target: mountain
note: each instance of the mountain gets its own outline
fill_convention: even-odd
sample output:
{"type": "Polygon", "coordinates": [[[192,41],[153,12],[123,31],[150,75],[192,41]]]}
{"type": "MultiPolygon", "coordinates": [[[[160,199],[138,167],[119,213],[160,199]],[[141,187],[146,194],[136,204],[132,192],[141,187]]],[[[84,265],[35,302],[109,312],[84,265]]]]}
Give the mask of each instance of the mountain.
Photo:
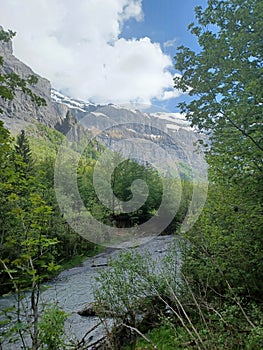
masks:
{"type": "Polygon", "coordinates": [[[203,156],[195,151],[195,144],[198,138],[205,136],[196,133],[179,113],[154,112],[154,113],[142,111],[132,106],[119,106],[111,104],[105,105],[96,105],[90,102],[71,98],[52,88],[48,80],[34,73],[31,68],[16,58],[13,54],[12,43],[0,42],[0,54],[3,58],[5,64],[0,68],[2,74],[17,73],[24,79],[33,74],[37,76],[39,82],[31,88],[34,93],[45,99],[46,106],[36,106],[29,97],[18,91],[13,101],[6,101],[0,98],[0,104],[3,112],[0,116],[6,127],[15,133],[33,124],[41,123],[51,128],[56,129],[66,135],[69,131],[73,129],[73,138],[78,139],[82,137],[84,128],[88,129],[91,136],[110,149],[120,152],[125,156],[143,162],[157,164],[161,160],[169,158],[173,161],[187,163],[191,167],[202,169],[204,165],[203,156]]]}
{"type": "Polygon", "coordinates": [[[45,106],[38,107],[33,103],[29,97],[24,95],[21,91],[17,91],[15,97],[12,101],[0,99],[0,104],[4,112],[0,116],[7,128],[15,132],[16,132],[24,128],[29,124],[37,122],[43,123],[53,128],[57,123],[61,123],[68,110],[64,105],[57,105],[53,103],[50,97],[51,87],[50,82],[46,79],[34,73],[32,69],[19,60],[13,55],[12,44],[11,42],[6,43],[4,42],[0,42],[0,56],[3,56],[4,63],[0,70],[1,74],[6,74],[15,73],[19,75],[24,79],[33,74],[36,75],[38,79],[38,83],[31,87],[33,92],[46,100],[47,105],[45,106]]]}

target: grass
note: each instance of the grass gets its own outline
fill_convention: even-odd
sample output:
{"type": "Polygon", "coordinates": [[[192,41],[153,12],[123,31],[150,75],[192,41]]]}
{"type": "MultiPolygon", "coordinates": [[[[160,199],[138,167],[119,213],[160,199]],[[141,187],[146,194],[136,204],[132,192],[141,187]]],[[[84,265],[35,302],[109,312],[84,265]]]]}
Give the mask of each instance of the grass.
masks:
{"type": "MultiPolygon", "coordinates": [[[[190,338],[186,331],[183,327],[170,325],[171,326],[161,326],[150,331],[145,335],[156,347],[153,346],[143,338],[138,338],[135,350],[186,350],[207,349],[227,350],[225,349],[234,350],[263,350],[263,329],[261,325],[259,325],[253,329],[248,329],[243,335],[243,332],[237,332],[230,329],[214,329],[213,337],[209,336],[206,329],[202,328],[200,324],[199,334],[202,338],[204,342],[202,346],[197,346],[196,342],[190,338]]],[[[124,350],[129,350],[131,349],[128,345],[124,350]]]]}
{"type": "MultiPolygon", "coordinates": [[[[189,349],[185,343],[186,339],[188,338],[186,334],[183,334],[178,333],[173,329],[166,326],[159,326],[161,327],[155,328],[147,333],[146,336],[159,350],[176,350],[189,349]]],[[[144,339],[140,338],[136,346],[136,350],[155,350],[153,346],[148,342],[144,339]]]]}

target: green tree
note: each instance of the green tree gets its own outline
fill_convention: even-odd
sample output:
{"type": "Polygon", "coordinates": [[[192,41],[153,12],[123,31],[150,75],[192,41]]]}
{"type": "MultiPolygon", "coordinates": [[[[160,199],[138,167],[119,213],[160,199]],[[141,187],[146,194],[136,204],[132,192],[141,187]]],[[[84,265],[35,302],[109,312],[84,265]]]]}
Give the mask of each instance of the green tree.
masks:
{"type": "MultiPolygon", "coordinates": [[[[12,154],[12,139],[8,130],[4,128],[2,120],[0,123],[0,145],[1,143],[0,152],[0,190],[1,194],[0,199],[0,255],[3,256],[7,253],[4,244],[10,232],[9,227],[9,221],[7,220],[9,208],[8,197],[12,192],[17,184],[18,180],[16,172],[14,167],[11,163],[10,159],[12,154]]],[[[2,276],[0,271],[0,276],[2,288],[3,288],[3,283],[2,276]]]]}
{"type": "Polygon", "coordinates": [[[241,291],[243,295],[263,300],[261,295],[263,275],[262,252],[263,241],[261,229],[262,225],[262,191],[263,187],[262,164],[263,147],[262,136],[263,81],[262,36],[263,4],[261,0],[219,0],[209,0],[206,9],[196,8],[197,24],[190,24],[189,29],[197,38],[200,48],[198,53],[184,46],[179,47],[175,57],[177,69],[182,73],[175,78],[175,87],[189,93],[192,101],[180,103],[180,108],[192,125],[207,133],[209,139],[206,156],[210,168],[209,172],[211,184],[209,198],[201,219],[187,237],[192,242],[190,258],[187,260],[186,269],[195,282],[201,283],[205,286],[209,279],[210,287],[222,293],[228,289],[226,281],[230,281],[236,292],[241,291]],[[212,275],[219,278],[211,279],[212,275]]]}
{"type": "MultiPolygon", "coordinates": [[[[54,247],[59,241],[55,238],[49,238],[48,233],[50,229],[50,218],[52,210],[41,196],[43,187],[33,175],[31,152],[28,141],[23,130],[17,139],[17,143],[13,149],[13,139],[8,131],[4,127],[0,121],[0,188],[1,192],[0,207],[1,238],[0,255],[1,293],[5,291],[6,283],[13,286],[16,293],[18,302],[15,311],[16,317],[15,321],[8,313],[7,323],[11,322],[7,328],[7,332],[1,333],[0,344],[7,334],[10,342],[14,341],[13,334],[18,335],[24,349],[29,348],[25,341],[29,334],[31,340],[31,350],[39,349],[39,315],[40,285],[47,276],[58,268],[54,261],[56,256],[54,247]],[[23,303],[23,293],[30,286],[30,313],[23,303]],[[26,323],[22,322],[25,317],[26,323]]],[[[31,97],[32,101],[39,105],[46,104],[44,100],[33,93],[28,86],[37,83],[37,78],[33,76],[23,79],[14,73],[2,73],[3,59],[0,56],[0,98],[12,100],[17,90],[20,90],[31,97]]],[[[13,37],[14,33],[10,31],[6,32],[0,29],[0,41],[8,42],[13,37]]]]}
{"type": "Polygon", "coordinates": [[[188,27],[197,38],[200,46],[200,51],[196,53],[188,48],[181,46],[175,57],[176,67],[183,75],[175,77],[175,87],[189,93],[194,99],[189,103],[185,102],[180,104],[181,111],[184,112],[193,125],[209,133],[211,144],[210,154],[216,159],[220,156],[220,170],[226,178],[241,175],[262,172],[262,153],[263,149],[262,138],[262,85],[263,81],[262,42],[261,24],[263,19],[263,5],[261,0],[249,0],[245,2],[241,0],[224,1],[208,0],[208,7],[204,10],[200,7],[196,7],[197,26],[193,23],[188,27]]]}
{"type": "Polygon", "coordinates": [[[27,166],[27,171],[33,170],[32,169],[33,161],[32,157],[32,153],[30,149],[29,141],[26,135],[24,130],[21,130],[20,134],[17,137],[15,146],[15,150],[18,155],[22,158],[23,164],[24,162],[27,166]]]}
{"type": "MultiPolygon", "coordinates": [[[[0,249],[1,277],[1,293],[12,288],[17,293],[18,302],[16,310],[16,320],[12,319],[10,325],[13,324],[12,330],[17,334],[25,347],[26,331],[29,334],[32,342],[32,349],[37,349],[39,345],[38,333],[40,285],[50,274],[60,268],[55,263],[57,238],[53,237],[49,237],[52,209],[41,196],[44,189],[43,185],[31,174],[25,175],[24,171],[28,164],[24,163],[22,156],[12,149],[10,145],[12,140],[8,132],[3,132],[5,130],[2,125],[0,129],[4,129],[1,133],[5,138],[4,146],[5,152],[2,150],[3,161],[0,175],[3,182],[0,184],[2,192],[1,201],[1,245],[0,249]],[[24,292],[29,289],[30,297],[30,312],[26,310],[23,300],[24,292]],[[22,321],[22,314],[27,320],[26,325],[22,321]]],[[[30,154],[30,148],[27,153],[30,154]]]]}

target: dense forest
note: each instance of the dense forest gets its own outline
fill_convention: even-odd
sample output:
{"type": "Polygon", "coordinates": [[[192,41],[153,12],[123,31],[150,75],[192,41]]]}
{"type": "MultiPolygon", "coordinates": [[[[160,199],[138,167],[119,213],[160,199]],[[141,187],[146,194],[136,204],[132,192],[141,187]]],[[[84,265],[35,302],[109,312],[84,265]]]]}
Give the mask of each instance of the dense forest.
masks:
{"type": "MultiPolygon", "coordinates": [[[[158,267],[151,256],[143,256],[132,250],[120,254],[119,258],[109,263],[110,267],[100,272],[94,292],[96,313],[102,320],[109,317],[114,320],[108,341],[112,349],[161,349],[165,350],[184,349],[236,349],[259,350],[263,348],[263,265],[262,204],[263,190],[262,157],[263,153],[262,128],[263,83],[262,38],[263,2],[259,0],[209,0],[206,9],[196,8],[196,22],[189,25],[190,32],[197,38],[201,50],[197,53],[184,46],[178,47],[175,59],[175,67],[180,74],[175,79],[175,88],[188,93],[192,98],[190,103],[182,103],[178,106],[191,124],[207,135],[209,142],[202,145],[209,168],[209,188],[207,200],[199,219],[188,232],[179,231],[193,192],[193,182],[188,173],[181,173],[183,193],[180,206],[173,221],[164,233],[177,234],[174,244],[158,267]]],[[[92,243],[75,233],[63,216],[57,203],[54,185],[54,172],[57,150],[65,138],[63,134],[40,124],[33,130],[22,131],[14,138],[0,121],[0,277],[1,293],[16,292],[19,296],[14,320],[10,321],[10,309],[2,310],[0,345],[8,339],[12,342],[19,338],[23,349],[87,349],[84,343],[69,344],[63,336],[66,313],[55,305],[40,313],[39,299],[42,283],[56,275],[68,261],[80,260],[101,250],[98,231],[98,244],[92,243]],[[30,293],[31,317],[23,320],[20,302],[25,291],[30,293]],[[30,346],[26,344],[27,335],[31,338],[30,346]]],[[[85,148],[78,166],[78,185],[81,197],[91,215],[104,223],[118,227],[131,227],[143,223],[156,213],[163,194],[162,178],[151,166],[124,159],[120,161],[121,154],[114,154],[118,163],[111,180],[112,191],[120,200],[127,201],[132,197],[131,184],[135,179],[143,179],[148,183],[149,195],[144,205],[136,212],[121,214],[121,208],[105,209],[93,189],[93,174],[96,163],[104,147],[94,141],[85,148]]],[[[12,99],[17,90],[21,90],[37,104],[46,103],[29,89],[36,82],[33,76],[25,80],[13,74],[0,74],[0,96],[4,99],[12,99]]],[[[13,33],[1,30],[0,40],[7,41],[12,39],[13,33]]],[[[72,153],[83,147],[75,143],[72,153]]],[[[65,183],[67,180],[67,165],[65,164],[65,183]]]]}
{"type": "MultiPolygon", "coordinates": [[[[57,265],[77,256],[92,254],[98,251],[99,247],[76,234],[64,218],[56,201],[56,194],[54,188],[54,171],[56,151],[65,137],[56,130],[52,130],[42,125],[38,125],[37,129],[38,136],[27,136],[24,130],[14,139],[1,123],[1,142],[3,146],[1,153],[1,254],[3,258],[1,270],[2,294],[21,281],[28,283],[26,276],[31,280],[31,273],[24,268],[32,261],[36,261],[39,266],[36,272],[42,280],[52,275],[52,269],[60,269],[57,265]],[[12,273],[12,280],[7,268],[9,264],[18,271],[12,273]],[[21,273],[25,270],[25,279],[21,278],[21,273]]],[[[149,195],[144,205],[137,211],[121,215],[118,206],[111,209],[104,206],[98,198],[93,185],[93,176],[94,168],[101,146],[94,142],[84,151],[79,163],[77,176],[80,194],[87,209],[94,217],[104,223],[118,227],[130,227],[145,221],[151,217],[159,207],[162,195],[162,182],[158,173],[151,166],[139,164],[134,161],[124,159],[118,154],[113,155],[119,164],[116,168],[112,177],[112,186],[114,195],[122,200],[127,201],[133,196],[130,187],[135,179],[145,179],[149,187],[149,195]]],[[[170,226],[170,231],[181,223],[187,210],[187,203],[191,195],[191,181],[184,178],[184,196],[177,214],[170,226]]],[[[66,185],[70,187],[70,181],[67,170],[67,163],[63,163],[63,174],[66,185]]],[[[100,242],[100,232],[96,232],[93,241],[100,242]]],[[[74,143],[73,157],[78,146],[74,143]]],[[[65,193],[65,206],[67,193],[65,193]]]]}

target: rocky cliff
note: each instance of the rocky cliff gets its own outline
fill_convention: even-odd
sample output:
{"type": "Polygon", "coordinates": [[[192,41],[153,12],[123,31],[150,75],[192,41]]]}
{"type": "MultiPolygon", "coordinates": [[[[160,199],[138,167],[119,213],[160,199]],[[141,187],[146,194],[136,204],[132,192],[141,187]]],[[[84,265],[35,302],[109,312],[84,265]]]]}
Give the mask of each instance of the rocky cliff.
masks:
{"type": "Polygon", "coordinates": [[[25,79],[34,74],[38,79],[37,85],[29,86],[33,92],[46,100],[46,106],[42,106],[38,107],[30,98],[17,89],[15,98],[11,101],[0,98],[0,105],[3,111],[0,117],[4,122],[5,126],[15,133],[30,124],[37,122],[43,123],[51,127],[62,124],[69,110],[66,105],[54,103],[51,99],[51,83],[46,79],[33,72],[31,68],[19,60],[13,55],[12,44],[11,42],[6,43],[0,40],[0,54],[3,58],[4,64],[0,68],[0,74],[6,74],[15,73],[25,79]]]}

